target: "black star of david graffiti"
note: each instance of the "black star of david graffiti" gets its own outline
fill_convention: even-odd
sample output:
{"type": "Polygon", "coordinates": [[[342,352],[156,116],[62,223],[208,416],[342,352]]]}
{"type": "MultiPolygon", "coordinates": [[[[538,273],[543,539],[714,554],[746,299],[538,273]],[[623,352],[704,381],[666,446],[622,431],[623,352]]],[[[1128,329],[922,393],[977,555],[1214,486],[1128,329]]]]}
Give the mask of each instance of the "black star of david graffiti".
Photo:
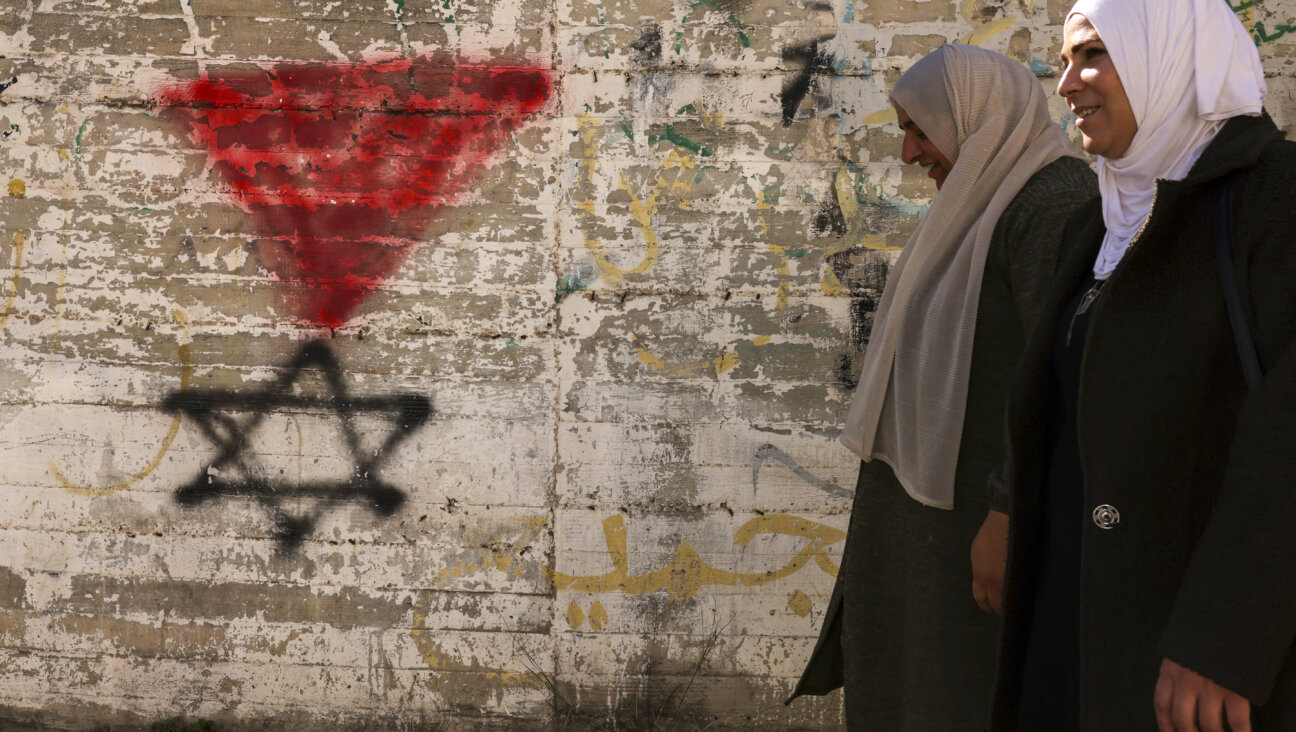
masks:
{"type": "Polygon", "coordinates": [[[163,409],[188,415],[217,448],[216,457],[190,482],[176,490],[176,501],[183,505],[196,505],[226,496],[253,497],[271,513],[274,533],[286,550],[297,548],[329,506],[343,501],[361,502],[382,517],[390,516],[406,500],[404,492],[379,478],[379,469],[390,451],[425,423],[431,415],[431,402],[422,395],[404,393],[375,397],[352,397],[348,392],[338,360],[324,341],[312,341],[303,346],[284,372],[274,383],[254,392],[185,389],[172,393],[163,401],[163,409]],[[329,411],[336,413],[353,464],[349,475],[340,481],[295,483],[269,477],[257,462],[250,439],[267,415],[280,410],[329,411]],[[393,426],[378,450],[364,450],[353,421],[356,414],[367,412],[388,414],[393,426]],[[323,377],[328,392],[315,395],[293,394],[293,386],[307,369],[317,370],[323,377]],[[282,506],[287,499],[314,498],[314,509],[302,514],[292,514],[282,506]]]}

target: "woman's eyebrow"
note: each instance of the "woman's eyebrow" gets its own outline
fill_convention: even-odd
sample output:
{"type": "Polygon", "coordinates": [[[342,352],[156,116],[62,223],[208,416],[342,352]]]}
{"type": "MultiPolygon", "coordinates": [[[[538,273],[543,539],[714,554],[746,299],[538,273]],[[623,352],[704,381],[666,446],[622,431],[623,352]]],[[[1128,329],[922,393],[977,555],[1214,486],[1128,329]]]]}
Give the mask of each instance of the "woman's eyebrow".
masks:
{"type": "MultiPolygon", "coordinates": [[[[1094,39],[1085,40],[1075,44],[1070,49],[1072,54],[1079,52],[1091,45],[1101,43],[1101,39],[1093,38],[1094,39]]],[[[1068,55],[1065,50],[1060,53],[1060,59],[1065,62],[1068,58],[1068,55]]]]}

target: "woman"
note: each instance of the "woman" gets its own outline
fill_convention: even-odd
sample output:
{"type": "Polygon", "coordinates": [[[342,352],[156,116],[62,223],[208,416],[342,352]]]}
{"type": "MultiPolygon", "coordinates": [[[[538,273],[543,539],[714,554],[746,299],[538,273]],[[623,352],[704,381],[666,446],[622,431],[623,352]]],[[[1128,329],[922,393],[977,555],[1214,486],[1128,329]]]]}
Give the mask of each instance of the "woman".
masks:
{"type": "MultiPolygon", "coordinates": [[[[987,509],[987,478],[1001,457],[1003,413],[1009,380],[1057,259],[1057,237],[1070,211],[1097,192],[1093,174],[1049,115],[1042,86],[1022,64],[978,48],[948,44],[917,62],[898,82],[891,96],[904,137],[902,160],[925,167],[939,190],[926,217],[916,228],[888,278],[842,441],[863,459],[842,566],[816,651],[795,693],[823,694],[845,683],[848,726],[868,730],[983,730],[993,675],[997,622],[966,597],[971,578],[966,549],[987,509]]],[[[1006,511],[1007,496],[999,496],[993,505],[1006,511]]]]}
{"type": "Polygon", "coordinates": [[[1097,154],[1101,199],[1084,207],[1063,236],[1068,251],[1013,386],[1009,414],[1013,492],[1004,635],[992,730],[1143,730],[1296,730],[1296,664],[1291,649],[1296,623],[1296,251],[1296,150],[1261,111],[1266,89],[1256,47],[1235,16],[1221,0],[1080,0],[1066,20],[1062,53],[1066,68],[1057,89],[1077,116],[1086,149],[1097,154]],[[1265,377],[1249,393],[1228,315],[1215,244],[1221,209],[1236,225],[1231,239],[1237,284],[1265,377]],[[1231,206],[1220,194],[1233,190],[1231,206]]]}

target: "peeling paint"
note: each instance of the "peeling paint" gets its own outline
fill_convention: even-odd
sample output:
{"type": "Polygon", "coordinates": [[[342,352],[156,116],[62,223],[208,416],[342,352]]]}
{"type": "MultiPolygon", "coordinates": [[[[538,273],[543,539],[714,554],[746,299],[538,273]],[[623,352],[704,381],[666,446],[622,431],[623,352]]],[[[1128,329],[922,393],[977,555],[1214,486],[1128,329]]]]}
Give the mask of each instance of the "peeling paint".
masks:
{"type": "MultiPolygon", "coordinates": [[[[240,726],[343,730],[367,728],[844,728],[839,695],[782,704],[810,650],[833,586],[859,462],[836,442],[888,271],[936,189],[902,160],[889,87],[918,57],[942,43],[969,40],[1027,63],[1050,93],[1051,114],[1075,137],[1074,119],[1051,91],[1064,2],[962,0],[778,3],[653,0],[351,3],[329,0],[195,6],[190,0],[40,1],[0,18],[0,152],[18,195],[0,195],[0,323],[6,368],[0,383],[0,482],[8,509],[0,520],[1,708],[35,726],[141,728],[178,714],[240,726]],[[467,104],[490,85],[482,69],[544,70],[547,93],[507,114],[467,104]],[[300,192],[391,204],[366,217],[270,208],[300,192]],[[426,398],[428,419],[402,431],[400,411],[360,408],[393,403],[393,394],[426,398]],[[402,498],[376,507],[350,488],[385,480],[402,498]],[[175,89],[237,92],[245,104],[224,107],[221,94],[160,104],[175,89]],[[425,191],[413,169],[443,163],[450,186],[425,191]],[[331,353],[334,368],[293,368],[304,347],[331,353]],[[310,85],[301,71],[352,68],[310,85]],[[348,264],[329,247],[375,254],[348,264]],[[438,128],[468,133],[438,148],[438,128]],[[288,552],[282,523],[300,527],[288,552]],[[338,168],[339,149],[360,169],[338,168]]],[[[1231,0],[1259,47],[1271,95],[1266,106],[1282,129],[1296,130],[1295,0],[1231,0]]]]}

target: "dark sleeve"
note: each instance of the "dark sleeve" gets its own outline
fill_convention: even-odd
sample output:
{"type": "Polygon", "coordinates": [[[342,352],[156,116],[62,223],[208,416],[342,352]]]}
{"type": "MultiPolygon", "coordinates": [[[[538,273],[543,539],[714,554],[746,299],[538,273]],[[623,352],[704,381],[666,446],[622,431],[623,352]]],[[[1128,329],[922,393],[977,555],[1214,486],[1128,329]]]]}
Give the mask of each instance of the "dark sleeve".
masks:
{"type": "Polygon", "coordinates": [[[1262,165],[1249,174],[1237,213],[1236,262],[1258,355],[1266,375],[1257,389],[1246,396],[1238,415],[1223,482],[1207,526],[1194,551],[1162,640],[1161,654],[1262,706],[1268,699],[1296,636],[1296,295],[1296,242],[1289,233],[1296,225],[1292,191],[1296,191],[1296,144],[1280,143],[1275,151],[1279,164],[1262,165]]]}
{"type": "Polygon", "coordinates": [[[1049,177],[1036,176],[1014,201],[996,229],[996,236],[1001,235],[1008,246],[1001,248],[995,265],[1005,275],[1015,310],[1024,333],[1029,335],[1035,327],[1052,279],[1063,253],[1061,249],[1062,232],[1077,209],[1098,194],[1096,178],[1086,163],[1076,158],[1061,158],[1040,172],[1050,173],[1049,177]]]}
{"type": "MultiPolygon", "coordinates": [[[[988,506],[990,510],[1006,514],[1011,514],[1012,494],[1012,482],[1010,474],[1011,470],[1009,461],[1001,460],[997,466],[992,470],[987,480],[988,498],[988,506]]],[[[1005,445],[1009,442],[1005,434],[1005,445]]]]}
{"type": "MultiPolygon", "coordinates": [[[[1047,166],[1031,179],[1002,216],[995,232],[996,246],[992,243],[982,286],[999,292],[1006,308],[1015,318],[1020,334],[1016,348],[1018,352],[1038,322],[1053,276],[1062,257],[1062,234],[1068,221],[1078,208],[1098,195],[1096,178],[1086,163],[1076,158],[1062,158],[1047,166]]],[[[1010,511],[1012,478],[1006,451],[987,479],[989,509],[1006,513],[1010,511]]],[[[1011,379],[1013,369],[1009,368],[1002,378],[1011,379]]],[[[1003,444],[1008,444],[1005,430],[1003,444]]]]}
{"type": "Polygon", "coordinates": [[[1162,640],[1161,654],[1262,706],[1266,702],[1296,634],[1296,346],[1294,342],[1242,408],[1221,493],[1203,536],[1194,552],[1162,640]]]}

